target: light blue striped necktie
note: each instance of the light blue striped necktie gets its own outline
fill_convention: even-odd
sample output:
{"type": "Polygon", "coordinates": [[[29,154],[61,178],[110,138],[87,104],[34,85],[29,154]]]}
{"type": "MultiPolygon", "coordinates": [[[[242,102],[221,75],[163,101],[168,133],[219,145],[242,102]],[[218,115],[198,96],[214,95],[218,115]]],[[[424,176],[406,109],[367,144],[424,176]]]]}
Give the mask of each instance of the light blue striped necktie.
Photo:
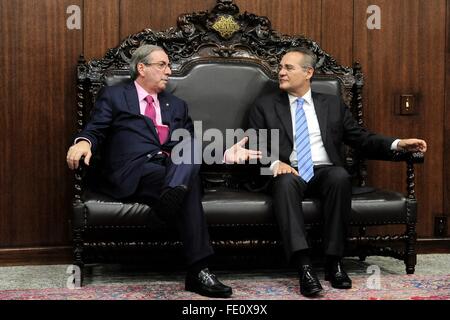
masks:
{"type": "Polygon", "coordinates": [[[312,158],[311,155],[311,148],[309,135],[308,126],[303,106],[305,100],[302,98],[297,98],[297,106],[295,120],[295,140],[297,156],[298,164],[298,170],[300,177],[308,183],[314,175],[312,158]]]}

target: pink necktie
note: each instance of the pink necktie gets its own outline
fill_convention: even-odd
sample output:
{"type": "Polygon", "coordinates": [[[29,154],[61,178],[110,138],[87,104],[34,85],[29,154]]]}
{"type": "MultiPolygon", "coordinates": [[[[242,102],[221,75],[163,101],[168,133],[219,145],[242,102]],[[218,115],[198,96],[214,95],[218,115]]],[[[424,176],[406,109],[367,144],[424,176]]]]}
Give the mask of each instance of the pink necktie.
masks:
{"type": "Polygon", "coordinates": [[[158,134],[159,138],[161,144],[164,144],[167,140],[169,132],[169,128],[166,126],[158,125],[156,119],[156,112],[154,104],[154,100],[152,96],[148,95],[145,99],[147,101],[147,105],[145,111],[145,116],[149,117],[153,122],[158,134]]]}

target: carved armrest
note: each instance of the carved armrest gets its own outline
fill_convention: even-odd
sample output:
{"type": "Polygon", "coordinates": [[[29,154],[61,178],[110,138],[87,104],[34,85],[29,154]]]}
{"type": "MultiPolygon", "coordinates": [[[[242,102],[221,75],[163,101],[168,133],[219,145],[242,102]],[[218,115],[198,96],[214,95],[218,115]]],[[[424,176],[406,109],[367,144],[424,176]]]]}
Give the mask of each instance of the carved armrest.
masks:
{"type": "Polygon", "coordinates": [[[82,197],[84,184],[83,179],[86,173],[86,167],[87,167],[84,162],[84,156],[80,159],[79,163],[79,167],[78,168],[74,170],[74,179],[75,177],[74,184],[74,203],[76,203],[82,201],[82,197]]]}
{"type": "MultiPolygon", "coordinates": [[[[421,152],[401,152],[395,151],[384,157],[380,158],[376,158],[366,159],[367,160],[377,160],[399,162],[406,162],[406,197],[411,200],[415,200],[415,179],[414,164],[422,164],[424,161],[424,154],[421,152]]],[[[358,172],[359,186],[366,186],[367,168],[364,159],[359,163],[358,168],[359,168],[358,172]]]]}
{"type": "Polygon", "coordinates": [[[368,157],[364,154],[360,154],[359,157],[361,159],[373,161],[374,160],[384,161],[401,162],[406,162],[412,164],[420,164],[424,162],[424,153],[420,152],[408,152],[396,151],[392,151],[392,152],[380,156],[372,157],[368,157]]]}
{"type": "Polygon", "coordinates": [[[415,201],[416,197],[415,196],[415,179],[414,164],[422,164],[424,161],[424,153],[420,152],[401,152],[395,151],[386,159],[378,159],[380,160],[384,160],[398,162],[406,162],[406,195],[409,200],[415,201]]]}
{"type": "Polygon", "coordinates": [[[424,153],[420,152],[401,152],[395,151],[392,155],[391,159],[388,160],[397,162],[402,161],[413,164],[420,164],[424,162],[424,153]]]}
{"type": "Polygon", "coordinates": [[[414,164],[420,164],[424,162],[424,154],[421,152],[394,152],[392,161],[405,161],[407,165],[406,172],[406,189],[407,193],[406,194],[408,199],[412,201],[416,201],[415,192],[415,179],[414,164]]]}

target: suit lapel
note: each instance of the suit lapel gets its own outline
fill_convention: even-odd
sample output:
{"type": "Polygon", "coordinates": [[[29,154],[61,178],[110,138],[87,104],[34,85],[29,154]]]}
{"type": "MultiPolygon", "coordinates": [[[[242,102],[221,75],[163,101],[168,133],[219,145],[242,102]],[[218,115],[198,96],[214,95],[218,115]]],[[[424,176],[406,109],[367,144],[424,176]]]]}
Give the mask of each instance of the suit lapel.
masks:
{"type": "Polygon", "coordinates": [[[327,133],[327,121],[329,109],[329,106],[322,95],[312,92],[312,96],[315,110],[319,124],[322,140],[324,144],[324,146],[327,138],[326,131],[327,133]]]}
{"type": "Polygon", "coordinates": [[[134,114],[140,115],[140,110],[138,97],[136,88],[134,84],[135,83],[132,83],[125,86],[125,97],[127,104],[129,110],[134,114]]]}
{"type": "Polygon", "coordinates": [[[154,125],[152,121],[148,117],[144,116],[141,115],[139,103],[139,100],[136,88],[133,82],[125,87],[125,97],[128,108],[130,112],[136,115],[143,117],[145,122],[156,139],[159,142],[159,138],[154,125]]]}
{"type": "Polygon", "coordinates": [[[277,98],[275,103],[275,110],[282,124],[288,135],[289,141],[290,139],[291,144],[293,144],[293,136],[292,119],[288,95],[285,93],[281,93],[277,98]]]}
{"type": "Polygon", "coordinates": [[[161,113],[162,123],[170,126],[171,115],[171,111],[170,104],[164,92],[161,92],[158,96],[160,107],[161,113]]]}

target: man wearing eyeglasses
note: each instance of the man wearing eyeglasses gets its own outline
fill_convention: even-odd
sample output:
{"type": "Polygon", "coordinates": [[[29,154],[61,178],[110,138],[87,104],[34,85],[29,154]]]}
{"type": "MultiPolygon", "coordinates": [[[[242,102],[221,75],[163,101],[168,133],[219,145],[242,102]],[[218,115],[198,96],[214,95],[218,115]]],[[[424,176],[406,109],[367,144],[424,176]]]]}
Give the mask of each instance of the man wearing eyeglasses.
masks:
{"type": "MultiPolygon", "coordinates": [[[[347,223],[350,214],[352,190],[349,173],[345,170],[341,150],[344,143],[360,150],[369,157],[386,154],[392,150],[426,151],[427,146],[425,141],[418,139],[395,139],[371,133],[357,124],[349,110],[337,96],[321,94],[311,91],[311,80],[316,62],[316,55],[306,48],[292,48],[282,57],[279,67],[279,84],[280,92],[260,97],[255,103],[249,115],[249,127],[256,129],[279,129],[279,160],[273,162],[270,167],[273,173],[271,187],[273,198],[273,210],[279,225],[287,258],[298,268],[301,294],[305,296],[316,296],[323,290],[311,263],[303,213],[301,203],[306,195],[321,199],[323,215],[323,245],[326,257],[325,268],[325,279],[330,281],[332,287],[340,289],[349,289],[352,285],[352,281],[344,270],[341,261],[344,251],[347,223]]],[[[270,154],[270,150],[264,150],[263,154],[270,154]]]]}
{"type": "MultiPolygon", "coordinates": [[[[134,52],[130,62],[130,70],[133,81],[131,84],[105,87],[99,95],[90,120],[83,131],[77,135],[74,145],[70,147],[66,157],[69,168],[74,169],[78,168],[80,159],[84,156],[84,163],[88,166],[92,155],[101,144],[103,151],[102,174],[102,183],[97,186],[99,191],[120,200],[132,199],[151,204],[155,209],[158,218],[177,225],[183,241],[188,270],[185,283],[185,289],[205,296],[225,298],[232,296],[232,288],[223,284],[208,270],[208,259],[213,253],[201,201],[201,186],[199,174],[200,165],[193,161],[176,164],[172,161],[171,151],[178,142],[170,140],[170,134],[178,129],[186,129],[193,139],[187,142],[189,146],[194,144],[194,128],[185,102],[165,91],[171,72],[169,58],[161,47],[150,45],[143,45],[134,52]]],[[[227,151],[227,163],[259,158],[259,152],[246,149],[242,147],[245,143],[245,139],[227,151]]]]}

